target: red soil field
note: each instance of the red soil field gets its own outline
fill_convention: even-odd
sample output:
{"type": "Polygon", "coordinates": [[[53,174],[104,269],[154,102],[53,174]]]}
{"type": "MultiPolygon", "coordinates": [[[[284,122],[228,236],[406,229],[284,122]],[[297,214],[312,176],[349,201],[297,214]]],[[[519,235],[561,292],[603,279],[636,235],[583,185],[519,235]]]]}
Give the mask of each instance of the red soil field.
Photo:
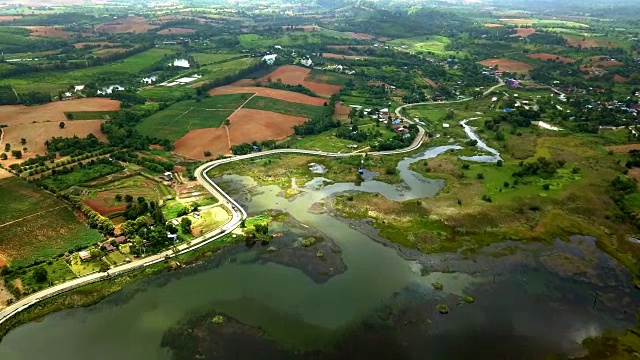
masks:
{"type": "Polygon", "coordinates": [[[96,27],[96,31],[100,32],[113,33],[125,33],[129,32],[142,33],[148,32],[149,30],[157,28],[157,26],[150,25],[143,17],[134,16],[119,20],[110,22],[104,23],[96,27]]]}
{"type": "Polygon", "coordinates": [[[438,86],[438,84],[434,81],[428,78],[422,78],[423,81],[432,87],[437,88],[438,86]]]}
{"type": "Polygon", "coordinates": [[[228,136],[225,127],[193,130],[174,143],[176,154],[195,159],[203,160],[230,153],[230,144],[235,145],[247,142],[275,139],[283,139],[293,134],[292,126],[304,123],[308,118],[287,115],[261,110],[240,108],[229,117],[228,136]],[[203,156],[205,151],[211,151],[212,157],[203,156]]]}
{"type": "Polygon", "coordinates": [[[216,95],[234,93],[254,93],[260,96],[269,97],[287,101],[319,106],[323,106],[327,100],[322,98],[318,98],[299,93],[275,89],[258,87],[223,86],[218,88],[213,89],[208,92],[211,95],[216,95]]]}
{"type": "Polygon", "coordinates": [[[569,45],[573,47],[589,48],[602,47],[616,47],[616,45],[610,41],[599,39],[591,39],[587,38],[584,40],[579,40],[572,38],[565,37],[569,45]]]}
{"type": "Polygon", "coordinates": [[[346,32],[346,34],[348,34],[355,38],[360,39],[366,40],[370,40],[375,38],[375,36],[369,34],[356,32],[346,32]]]}
{"type": "Polygon", "coordinates": [[[640,144],[628,144],[624,145],[618,145],[605,147],[608,149],[616,153],[622,153],[626,154],[627,153],[631,150],[640,150],[640,144]]]}
{"type": "Polygon", "coordinates": [[[83,48],[87,46],[119,46],[120,44],[121,43],[103,42],[81,42],[73,44],[75,48],[83,48]]]}
{"type": "Polygon", "coordinates": [[[105,56],[117,53],[122,53],[127,51],[127,49],[121,48],[108,48],[106,49],[102,49],[94,51],[93,54],[100,56],[105,56]]]}
{"type": "Polygon", "coordinates": [[[526,55],[529,57],[533,59],[535,59],[545,61],[549,60],[561,62],[566,64],[567,63],[573,63],[577,60],[567,58],[557,55],[545,53],[535,53],[533,54],[526,55]]]}
{"type": "Polygon", "coordinates": [[[537,31],[533,28],[517,28],[516,30],[516,34],[510,35],[513,37],[527,37],[536,32],[537,31]]]}
{"type": "Polygon", "coordinates": [[[72,34],[55,27],[41,26],[25,26],[24,28],[30,29],[31,33],[30,37],[40,37],[61,38],[71,38],[72,34]]]}
{"type": "Polygon", "coordinates": [[[10,126],[34,123],[49,122],[55,122],[57,126],[60,121],[65,121],[67,124],[73,122],[67,120],[63,112],[86,111],[114,111],[119,110],[121,102],[105,98],[85,98],[81,99],[54,102],[43,105],[29,107],[21,105],[10,105],[0,106],[0,123],[10,126]]]}
{"type": "MultiPolygon", "coordinates": [[[[285,84],[294,85],[298,85],[300,84],[321,96],[329,96],[340,91],[341,86],[333,85],[317,82],[305,80],[311,70],[303,67],[291,65],[286,65],[278,68],[270,74],[266,75],[256,81],[264,84],[268,83],[268,80],[276,81],[279,79],[285,84]]],[[[237,83],[244,84],[246,85],[251,83],[245,82],[247,83],[241,81],[237,83]]]]}
{"type": "Polygon", "coordinates": [[[355,60],[359,60],[366,59],[369,57],[367,56],[346,55],[331,53],[326,53],[326,52],[322,54],[322,57],[327,58],[340,59],[355,60]]]}
{"type": "Polygon", "coordinates": [[[283,139],[293,134],[292,126],[304,123],[308,119],[305,117],[301,117],[281,114],[262,110],[248,109],[240,108],[229,117],[231,124],[228,128],[231,144],[238,144],[247,142],[268,140],[271,139],[283,139]]]}
{"type": "Polygon", "coordinates": [[[168,28],[158,31],[157,33],[161,35],[167,35],[182,34],[186,34],[193,33],[196,31],[192,29],[182,28],[175,27],[177,28],[168,28]]]}
{"type": "Polygon", "coordinates": [[[209,151],[214,155],[208,158],[211,159],[218,155],[229,154],[229,145],[226,129],[222,127],[220,128],[211,128],[192,130],[174,143],[175,148],[174,152],[178,154],[189,158],[203,160],[207,159],[204,155],[204,151],[209,151]]]}
{"type": "Polygon", "coordinates": [[[494,28],[498,27],[502,27],[505,25],[500,24],[488,23],[483,25],[485,27],[494,28]]]}
{"type": "Polygon", "coordinates": [[[334,109],[333,119],[338,120],[349,120],[348,116],[350,112],[351,108],[341,103],[336,102],[334,109]]]}
{"type": "Polygon", "coordinates": [[[625,83],[630,81],[630,79],[616,74],[613,78],[613,81],[619,83],[625,83]]]}
{"type": "Polygon", "coordinates": [[[605,61],[600,61],[596,63],[597,66],[608,67],[622,66],[623,64],[624,63],[614,60],[607,60],[605,61]]]}
{"type": "Polygon", "coordinates": [[[487,59],[478,63],[488,67],[493,67],[498,64],[498,69],[502,71],[506,71],[514,73],[524,73],[529,71],[535,67],[528,64],[513,60],[503,59],[487,59]]]}
{"type": "Polygon", "coordinates": [[[108,199],[101,199],[100,195],[95,199],[87,199],[82,202],[95,211],[104,216],[107,215],[126,210],[126,204],[122,204],[117,206],[109,206],[104,202],[108,199]]]}
{"type": "Polygon", "coordinates": [[[23,17],[21,16],[0,16],[0,22],[9,22],[17,19],[21,19],[23,17]]]}
{"type": "Polygon", "coordinates": [[[3,129],[4,130],[3,139],[0,145],[3,149],[6,143],[11,144],[11,149],[22,150],[25,146],[29,151],[23,153],[23,158],[18,160],[10,156],[8,160],[0,161],[0,163],[6,166],[15,163],[19,163],[36,155],[44,155],[46,151],[45,142],[53,137],[72,137],[76,135],[83,138],[89,134],[94,134],[101,140],[106,141],[105,137],[100,130],[100,124],[106,120],[84,120],[80,121],[65,121],[66,127],[60,130],[58,122],[53,122],[31,123],[16,125],[11,125],[3,129]],[[21,138],[25,138],[27,141],[25,145],[20,144],[21,138]]]}

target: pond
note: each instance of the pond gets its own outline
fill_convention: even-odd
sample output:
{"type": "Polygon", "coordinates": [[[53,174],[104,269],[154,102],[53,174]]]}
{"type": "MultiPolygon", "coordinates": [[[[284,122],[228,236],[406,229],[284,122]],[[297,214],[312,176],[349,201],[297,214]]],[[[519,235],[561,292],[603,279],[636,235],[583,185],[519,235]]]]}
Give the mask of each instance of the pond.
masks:
{"type": "MultiPolygon", "coordinates": [[[[591,238],[576,237],[570,242],[557,241],[550,245],[508,242],[488,247],[475,254],[423,254],[395,246],[375,236],[375,231],[364,221],[348,221],[316,209],[328,196],[351,190],[377,192],[395,201],[432,196],[443,186],[442,182],[425,178],[409,169],[410,164],[460,147],[444,146],[427,150],[419,155],[402,160],[398,166],[404,185],[391,185],[372,180],[357,185],[344,183],[313,184],[291,199],[286,199],[278,186],[259,186],[252,178],[233,175],[215,180],[242,189],[236,196],[249,213],[277,210],[290,214],[288,222],[274,224],[274,228],[282,237],[268,246],[233,246],[194,266],[139,281],[91,307],[62,311],[14,329],[0,342],[0,359],[170,359],[175,350],[161,345],[168,330],[195,314],[208,314],[212,309],[242,324],[248,335],[223,343],[230,351],[213,354],[211,358],[234,358],[238,351],[252,351],[264,358],[296,358],[295,349],[325,351],[329,359],[336,347],[346,354],[363,354],[381,344],[391,344],[408,358],[425,357],[440,359],[474,357],[536,359],[554,353],[575,354],[580,352],[580,341],[607,328],[621,328],[634,323],[633,309],[640,307],[640,297],[632,288],[630,274],[610,257],[599,251],[591,238]],[[300,245],[300,239],[307,236],[323,237],[324,241],[307,249],[315,254],[317,245],[330,257],[324,265],[316,266],[319,259],[308,255],[300,245]],[[279,350],[260,352],[265,339],[272,340],[279,350]],[[434,307],[439,304],[448,304],[451,313],[441,316],[434,307]],[[468,294],[476,299],[471,305],[460,300],[468,294]],[[433,282],[443,283],[443,291],[433,289],[433,282]],[[259,329],[260,336],[252,337],[248,329],[259,329]],[[601,299],[594,304],[596,291],[601,299]]],[[[202,343],[211,343],[215,340],[203,335],[202,343]]]]}

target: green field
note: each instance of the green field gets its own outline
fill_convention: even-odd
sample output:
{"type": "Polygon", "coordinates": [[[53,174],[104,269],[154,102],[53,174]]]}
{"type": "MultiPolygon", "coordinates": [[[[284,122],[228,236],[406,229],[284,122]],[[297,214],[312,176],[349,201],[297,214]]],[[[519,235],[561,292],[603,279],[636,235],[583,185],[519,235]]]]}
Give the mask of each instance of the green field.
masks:
{"type": "Polygon", "coordinates": [[[50,176],[42,180],[42,184],[50,187],[58,191],[60,190],[64,190],[72,186],[79,185],[92,180],[98,179],[102,177],[119,171],[124,168],[118,163],[112,163],[108,164],[104,163],[98,163],[94,165],[88,165],[84,167],[75,169],[71,172],[66,174],[50,176]]]}
{"type": "Polygon", "coordinates": [[[253,94],[228,94],[205,98],[199,102],[192,100],[183,101],[175,104],[145,119],[137,125],[138,130],[145,135],[173,140],[176,140],[185,135],[191,130],[195,129],[219,127],[237,108],[249,98],[253,94]]]}
{"type": "Polygon", "coordinates": [[[215,63],[219,63],[228,61],[228,60],[240,57],[246,57],[246,54],[236,53],[216,53],[212,54],[206,53],[195,53],[192,55],[196,61],[201,66],[207,65],[215,63]]]}
{"type": "Polygon", "coordinates": [[[1,80],[0,84],[12,84],[18,93],[30,91],[41,91],[56,92],[60,90],[65,90],[68,86],[73,85],[83,84],[100,76],[102,83],[125,81],[130,80],[135,75],[157,62],[171,52],[161,49],[151,49],[146,51],[106,65],[74,70],[39,72],[1,80]]]}
{"type": "Polygon", "coordinates": [[[255,58],[243,58],[218,64],[214,64],[202,66],[197,72],[203,77],[198,81],[208,81],[221,79],[228,75],[236,73],[241,70],[248,68],[256,63],[261,60],[255,58]]]}
{"type": "Polygon", "coordinates": [[[275,112],[283,114],[303,117],[312,118],[321,114],[323,110],[323,107],[304,104],[259,96],[253,96],[242,108],[256,109],[275,112]]]}
{"type": "Polygon", "coordinates": [[[0,255],[10,262],[11,266],[23,266],[31,263],[38,259],[44,259],[55,256],[79,245],[88,245],[98,241],[103,238],[97,231],[89,228],[60,200],[28,183],[16,178],[0,179],[0,195],[3,205],[0,209],[0,235],[0,255]]]}
{"type": "Polygon", "coordinates": [[[273,45],[288,46],[307,45],[314,44],[318,45],[323,43],[332,44],[338,44],[342,41],[347,40],[351,40],[353,36],[339,32],[330,30],[321,30],[310,32],[290,32],[283,35],[269,35],[247,34],[243,34],[239,36],[240,45],[244,48],[251,49],[265,49],[273,45]]]}
{"type": "Polygon", "coordinates": [[[322,70],[312,69],[305,79],[306,80],[316,82],[329,84],[334,85],[342,86],[346,85],[348,81],[354,79],[354,77],[350,75],[333,72],[322,70]]]}
{"type": "Polygon", "coordinates": [[[193,88],[183,86],[179,87],[172,87],[156,86],[158,87],[147,88],[140,91],[139,94],[143,96],[147,99],[157,102],[173,102],[191,98],[197,91],[193,88]]]}
{"type": "Polygon", "coordinates": [[[393,40],[386,43],[387,45],[397,47],[402,47],[404,46],[411,50],[416,51],[430,52],[437,54],[445,54],[450,53],[445,50],[445,48],[452,40],[442,36],[428,35],[430,36],[423,36],[393,40]]]}
{"type": "Polygon", "coordinates": [[[113,117],[117,112],[115,111],[79,111],[77,112],[65,112],[65,116],[66,116],[68,120],[100,120],[105,119],[107,120],[113,117]]]}

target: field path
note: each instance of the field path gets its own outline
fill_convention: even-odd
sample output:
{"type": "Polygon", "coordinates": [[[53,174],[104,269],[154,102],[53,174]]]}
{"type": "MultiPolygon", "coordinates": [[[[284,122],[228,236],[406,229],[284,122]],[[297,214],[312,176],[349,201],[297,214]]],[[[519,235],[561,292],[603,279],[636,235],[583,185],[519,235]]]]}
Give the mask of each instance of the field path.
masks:
{"type": "Polygon", "coordinates": [[[232,145],[231,142],[230,137],[229,130],[227,125],[223,125],[224,128],[226,132],[228,144],[229,149],[230,149],[232,145]]]}
{"type": "Polygon", "coordinates": [[[51,211],[64,207],[66,207],[66,205],[62,205],[57,207],[46,210],[36,213],[17,219],[4,224],[1,224],[0,227],[2,227],[18,222],[31,217],[35,216],[51,211]]]}
{"type": "Polygon", "coordinates": [[[11,87],[16,97],[18,104],[20,101],[19,96],[17,92],[13,86],[11,87]]]}

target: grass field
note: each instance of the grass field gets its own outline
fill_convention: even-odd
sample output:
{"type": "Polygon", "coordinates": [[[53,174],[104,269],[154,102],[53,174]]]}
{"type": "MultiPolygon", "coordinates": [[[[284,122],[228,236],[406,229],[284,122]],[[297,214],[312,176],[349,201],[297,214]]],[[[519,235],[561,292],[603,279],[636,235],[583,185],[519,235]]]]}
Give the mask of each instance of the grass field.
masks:
{"type": "Polygon", "coordinates": [[[160,86],[146,89],[140,91],[139,94],[150,100],[157,102],[173,102],[189,98],[195,95],[196,90],[192,88],[181,86],[183,87],[167,87],[160,86]]]}
{"type": "Polygon", "coordinates": [[[201,66],[208,65],[214,63],[218,63],[223,62],[239,57],[247,56],[246,54],[236,53],[217,53],[213,54],[205,53],[195,53],[192,55],[197,63],[201,66]]]}
{"type": "Polygon", "coordinates": [[[318,115],[323,111],[322,107],[286,101],[277,99],[259,96],[253,96],[244,106],[244,108],[262,110],[275,112],[288,115],[298,116],[312,118],[318,115]]]}
{"type": "Polygon", "coordinates": [[[386,44],[390,46],[399,47],[405,46],[414,51],[419,51],[435,53],[440,55],[450,53],[444,49],[452,40],[442,36],[430,35],[428,36],[422,36],[402,39],[398,39],[387,42],[386,44]]]}
{"type": "Polygon", "coordinates": [[[88,245],[100,240],[102,236],[95,230],[89,228],[62,202],[51,195],[27,183],[16,178],[0,179],[0,195],[3,205],[0,209],[0,253],[13,266],[20,266],[27,265],[38,259],[45,259],[59,254],[78,245],[88,245]]]}
{"type": "Polygon", "coordinates": [[[160,60],[171,51],[162,49],[151,49],[146,51],[106,65],[74,70],[34,73],[1,80],[0,84],[12,84],[18,93],[30,91],[44,91],[55,92],[59,90],[64,90],[70,85],[84,84],[90,80],[99,76],[103,78],[102,82],[106,82],[111,81],[116,82],[125,80],[130,78],[131,74],[136,74],[160,60]]]}
{"type": "Polygon", "coordinates": [[[23,295],[36,292],[48,287],[52,284],[57,284],[66,281],[74,279],[76,276],[69,266],[65,263],[64,259],[59,259],[55,261],[30,268],[22,272],[15,273],[5,278],[5,281],[15,284],[18,280],[21,286],[23,295]],[[35,281],[34,272],[37,268],[44,268],[48,274],[48,281],[42,282],[35,281]]]}
{"type": "Polygon", "coordinates": [[[143,120],[137,127],[139,131],[145,135],[173,140],[176,140],[187,134],[191,130],[198,129],[219,127],[237,108],[249,98],[253,94],[225,94],[206,98],[199,102],[192,100],[183,101],[175,104],[143,120]]]}
{"type": "Polygon", "coordinates": [[[148,201],[157,201],[165,196],[164,189],[159,183],[142,176],[137,175],[110,183],[97,189],[89,188],[87,192],[83,197],[83,202],[102,215],[106,216],[120,211],[124,211],[126,207],[126,202],[122,201],[116,201],[114,196],[119,195],[123,197],[130,194],[135,200],[139,197],[143,197],[148,201]]]}
{"type": "Polygon", "coordinates": [[[98,163],[94,165],[88,165],[82,168],[76,168],[71,172],[66,174],[50,176],[41,181],[43,184],[49,186],[57,191],[64,190],[72,186],[79,185],[86,182],[100,178],[104,176],[112,174],[123,169],[121,165],[117,163],[112,163],[108,164],[102,163],[98,163]]]}
{"type": "Polygon", "coordinates": [[[352,39],[352,35],[330,30],[318,30],[320,31],[306,32],[291,32],[278,36],[273,36],[253,34],[243,34],[239,36],[240,45],[244,48],[251,49],[265,49],[276,44],[283,46],[289,46],[315,44],[320,44],[324,42],[327,42],[339,44],[338,40],[348,40],[352,39]]]}
{"type": "Polygon", "coordinates": [[[353,80],[353,76],[345,74],[338,73],[327,71],[322,70],[312,69],[305,79],[306,81],[310,81],[329,84],[332,85],[344,86],[349,80],[353,80]]]}
{"type": "Polygon", "coordinates": [[[65,116],[66,116],[68,120],[100,120],[105,119],[107,120],[113,117],[116,113],[116,111],[78,111],[76,112],[65,112],[65,116]]]}
{"type": "Polygon", "coordinates": [[[198,72],[203,77],[198,81],[208,81],[220,79],[230,74],[234,74],[241,70],[249,67],[261,60],[254,58],[244,58],[242,59],[234,60],[222,63],[201,66],[198,72]]]}

